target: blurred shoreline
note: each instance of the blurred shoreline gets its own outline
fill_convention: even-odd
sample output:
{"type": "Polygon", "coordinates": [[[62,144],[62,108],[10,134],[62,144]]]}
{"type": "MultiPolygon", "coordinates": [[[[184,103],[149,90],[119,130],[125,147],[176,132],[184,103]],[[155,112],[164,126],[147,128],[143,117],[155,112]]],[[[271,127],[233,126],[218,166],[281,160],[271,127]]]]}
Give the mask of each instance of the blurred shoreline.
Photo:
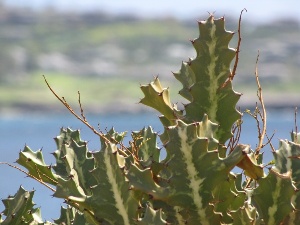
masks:
{"type": "MultiPolygon", "coordinates": [[[[53,115],[59,115],[71,113],[59,102],[57,100],[57,104],[53,104],[49,105],[45,104],[44,105],[38,104],[16,104],[9,107],[2,107],[0,110],[0,116],[4,118],[9,118],[27,116],[44,115],[42,116],[53,115]]],[[[139,103],[131,103],[133,104],[118,102],[111,102],[111,104],[97,105],[87,105],[83,106],[84,114],[101,115],[111,115],[130,114],[134,114],[153,113],[159,115],[159,112],[152,109],[139,103]]],[[[294,111],[296,107],[299,108],[300,106],[300,99],[299,95],[293,94],[273,94],[267,93],[263,95],[265,106],[267,111],[274,111],[287,110],[294,111]]],[[[237,109],[243,112],[247,109],[254,110],[256,102],[260,108],[260,104],[257,97],[247,97],[246,95],[242,95],[237,105],[237,109]]],[[[75,111],[80,115],[80,110],[79,105],[71,105],[75,111]]],[[[182,109],[181,104],[178,104],[178,107],[182,109]]]]}
{"type": "MultiPolygon", "coordinates": [[[[98,11],[92,11],[83,13],[69,12],[63,12],[48,8],[42,11],[36,11],[24,8],[10,8],[0,4],[0,21],[2,28],[0,32],[0,116],[22,116],[22,114],[58,114],[68,112],[49,92],[43,81],[43,73],[58,94],[70,100],[69,104],[79,111],[77,101],[77,90],[83,91],[83,107],[87,113],[99,114],[142,113],[152,110],[137,103],[142,95],[139,91],[138,84],[150,81],[153,76],[159,75],[160,80],[170,84],[173,93],[179,90],[178,84],[173,88],[174,83],[171,71],[178,71],[182,61],[195,57],[195,52],[189,40],[195,38],[199,35],[196,19],[179,20],[172,17],[165,17],[145,19],[131,14],[109,14],[98,11]]],[[[235,80],[241,92],[245,92],[238,105],[241,109],[254,108],[257,101],[255,79],[253,75],[255,64],[258,49],[260,49],[259,68],[261,82],[264,92],[264,98],[267,109],[275,109],[292,108],[300,106],[299,94],[300,78],[300,24],[296,19],[280,19],[272,22],[251,24],[245,20],[242,24],[242,41],[239,64],[235,80]]],[[[238,21],[237,16],[226,15],[226,29],[236,31],[238,21]]],[[[237,39],[235,35],[230,46],[236,46],[237,39]]],[[[172,102],[177,102],[177,98],[171,95],[172,102]]],[[[206,11],[202,19],[207,17],[206,11]]]]}

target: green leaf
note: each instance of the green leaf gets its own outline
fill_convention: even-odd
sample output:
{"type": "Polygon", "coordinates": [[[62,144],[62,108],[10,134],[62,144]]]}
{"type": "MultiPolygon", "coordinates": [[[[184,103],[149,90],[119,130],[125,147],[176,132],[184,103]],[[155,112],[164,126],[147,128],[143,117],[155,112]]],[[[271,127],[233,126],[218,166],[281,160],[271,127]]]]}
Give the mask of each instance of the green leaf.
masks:
{"type": "Polygon", "coordinates": [[[133,145],[131,149],[138,152],[137,153],[137,154],[140,160],[146,162],[150,160],[154,160],[154,161],[158,162],[161,160],[159,159],[160,153],[159,149],[157,146],[157,133],[153,132],[153,130],[151,127],[147,127],[137,132],[133,132],[131,133],[133,141],[133,145]]]}
{"type": "Polygon", "coordinates": [[[34,152],[27,146],[25,146],[23,150],[19,153],[19,157],[16,162],[21,165],[28,169],[28,173],[34,177],[46,183],[48,183],[52,185],[56,185],[57,181],[57,176],[52,172],[52,168],[50,165],[46,165],[44,161],[43,155],[41,150],[34,152]]]}
{"type": "MultiPolygon", "coordinates": [[[[172,206],[177,206],[187,209],[190,217],[190,221],[206,221],[212,224],[221,220],[221,216],[213,212],[212,203],[222,201],[226,198],[231,199],[239,192],[234,193],[231,191],[232,187],[227,180],[231,169],[244,158],[244,152],[249,146],[238,145],[236,149],[226,158],[219,158],[217,149],[218,145],[212,135],[215,125],[208,120],[206,116],[201,123],[186,124],[178,119],[176,126],[172,126],[167,129],[169,140],[165,146],[167,152],[167,156],[164,162],[170,173],[167,186],[160,186],[158,182],[153,181],[151,168],[141,169],[134,165],[130,168],[127,177],[134,189],[137,189],[149,194],[156,200],[164,201],[172,206]],[[224,182],[229,184],[222,186],[227,195],[233,195],[220,198],[218,196],[214,198],[214,192],[215,188],[224,182]],[[216,149],[209,149],[214,147],[216,149]]],[[[164,170],[160,173],[163,177],[164,170]]],[[[216,189],[215,193],[219,192],[216,189]]]]}
{"type": "Polygon", "coordinates": [[[224,83],[230,74],[230,64],[235,55],[235,50],[228,47],[230,41],[234,34],[225,30],[224,25],[225,18],[215,19],[212,15],[205,21],[199,22],[200,37],[192,41],[197,54],[196,58],[183,63],[179,72],[174,74],[177,79],[182,83],[183,88],[179,93],[191,102],[185,106],[186,113],[185,122],[190,123],[196,121],[201,121],[202,117],[207,114],[212,122],[218,123],[220,126],[215,137],[223,144],[232,136],[231,131],[232,126],[241,114],[234,108],[241,95],[233,91],[230,80],[223,88],[224,83]]]}
{"type": "Polygon", "coordinates": [[[60,135],[55,138],[57,146],[57,150],[53,154],[56,159],[56,165],[52,167],[56,172],[62,179],[67,180],[71,177],[75,177],[78,181],[78,185],[80,185],[87,194],[90,194],[90,186],[95,185],[95,179],[91,176],[89,171],[93,169],[94,161],[92,154],[88,150],[87,146],[87,142],[81,140],[79,130],[74,131],[68,128],[69,129],[61,129],[60,135]]]}
{"type": "MultiPolygon", "coordinates": [[[[292,140],[294,141],[292,142],[285,140],[280,140],[279,147],[278,151],[273,152],[274,158],[274,165],[272,169],[282,174],[287,174],[285,173],[291,174],[291,178],[292,180],[293,186],[299,190],[300,186],[300,147],[298,139],[299,134],[293,133],[292,140]]],[[[288,215],[284,220],[284,224],[300,224],[300,191],[294,193],[291,199],[291,203],[294,209],[288,215]]]]}
{"type": "Polygon", "coordinates": [[[109,224],[121,224],[128,225],[133,224],[135,219],[137,218],[138,200],[135,199],[134,192],[130,190],[130,186],[126,180],[123,169],[125,164],[125,160],[124,156],[120,155],[116,145],[112,143],[108,143],[101,139],[102,147],[101,151],[94,153],[95,163],[95,167],[90,173],[95,177],[97,184],[92,189],[92,195],[87,197],[85,204],[87,208],[94,212],[95,217],[99,220],[105,221],[109,224]]]}
{"type": "Polygon", "coordinates": [[[190,91],[191,87],[194,85],[196,80],[194,71],[192,69],[188,64],[187,62],[182,62],[182,65],[180,71],[177,73],[173,73],[176,79],[180,81],[182,83],[183,87],[179,92],[179,94],[191,102],[193,99],[193,97],[190,91]]]}
{"type": "Polygon", "coordinates": [[[261,218],[263,218],[266,224],[280,224],[287,215],[291,212],[293,208],[291,203],[292,197],[295,193],[294,187],[293,187],[290,173],[284,174],[280,174],[275,171],[271,169],[267,177],[262,178],[257,181],[259,185],[253,192],[251,199],[257,210],[261,218]]]}
{"type": "Polygon", "coordinates": [[[222,213],[223,216],[222,221],[227,224],[231,223],[233,219],[228,213],[229,209],[231,211],[235,211],[239,209],[239,208],[243,206],[247,196],[245,192],[241,190],[239,190],[236,186],[240,185],[241,181],[241,174],[237,175],[237,176],[231,173],[230,173],[228,177],[228,180],[224,181],[218,185],[216,187],[213,191],[213,196],[214,200],[211,201],[215,203],[214,205],[215,205],[214,211],[217,212],[222,213]],[[227,193],[229,189],[232,194],[227,193]]]}
{"type": "MultiPolygon", "coordinates": [[[[106,135],[106,139],[101,138],[101,150],[94,153],[88,151],[86,142],[80,140],[79,132],[68,129],[62,132],[58,139],[60,148],[56,153],[56,157],[59,161],[60,166],[57,169],[64,166],[66,169],[62,173],[62,177],[59,177],[56,191],[53,196],[66,199],[68,203],[75,207],[79,210],[84,213],[85,220],[89,223],[93,224],[97,224],[101,221],[105,224],[132,224],[137,215],[138,202],[134,197],[134,193],[130,191],[128,182],[126,182],[124,173],[125,159],[123,155],[119,154],[116,142],[121,142],[125,134],[118,134],[112,129],[106,135]],[[107,142],[106,140],[110,140],[113,142],[107,142]]],[[[82,221],[81,215],[78,215],[78,221],[82,221]]]]}
{"type": "Polygon", "coordinates": [[[256,214],[256,208],[254,207],[250,204],[247,203],[249,202],[245,202],[244,206],[240,207],[239,209],[235,211],[231,211],[230,214],[232,217],[232,225],[246,225],[261,224],[259,223],[255,223],[257,222],[256,219],[257,215],[256,214]]]}
{"type": "Polygon", "coordinates": [[[54,220],[54,222],[58,224],[62,224],[71,225],[74,220],[76,212],[75,208],[68,206],[65,208],[66,207],[61,207],[60,215],[59,219],[54,220]]]}
{"type": "Polygon", "coordinates": [[[151,107],[155,109],[164,115],[170,122],[170,123],[175,124],[175,119],[176,121],[177,117],[181,116],[182,114],[175,106],[171,104],[170,99],[169,93],[169,89],[165,88],[162,88],[162,87],[158,78],[157,76],[154,81],[147,85],[143,85],[142,84],[141,89],[144,94],[145,95],[143,99],[141,99],[140,103],[151,107]]]}
{"type": "Polygon", "coordinates": [[[249,147],[247,150],[247,151],[244,152],[245,154],[244,158],[237,164],[238,167],[244,170],[245,175],[255,180],[257,180],[265,176],[262,165],[258,165],[255,155],[250,149],[249,147]]]}
{"type": "Polygon", "coordinates": [[[273,165],[274,170],[279,171],[277,172],[285,174],[283,173],[291,172],[292,178],[297,188],[300,188],[300,158],[299,160],[300,152],[300,145],[296,143],[287,141],[288,140],[280,140],[279,147],[278,151],[273,152],[275,163],[274,167],[273,165]]]}
{"type": "Polygon", "coordinates": [[[144,225],[164,225],[168,223],[162,218],[162,211],[160,210],[155,210],[152,208],[147,206],[145,212],[144,217],[139,219],[138,218],[137,224],[144,225]]]}
{"type": "Polygon", "coordinates": [[[2,200],[3,203],[5,207],[4,211],[1,214],[5,215],[6,218],[0,222],[1,225],[11,225],[28,224],[32,225],[43,224],[51,224],[47,222],[43,223],[43,221],[41,217],[40,210],[39,208],[33,208],[34,204],[32,200],[33,199],[34,191],[27,191],[21,187],[20,187],[16,194],[14,196],[10,196],[7,198],[2,200]]]}

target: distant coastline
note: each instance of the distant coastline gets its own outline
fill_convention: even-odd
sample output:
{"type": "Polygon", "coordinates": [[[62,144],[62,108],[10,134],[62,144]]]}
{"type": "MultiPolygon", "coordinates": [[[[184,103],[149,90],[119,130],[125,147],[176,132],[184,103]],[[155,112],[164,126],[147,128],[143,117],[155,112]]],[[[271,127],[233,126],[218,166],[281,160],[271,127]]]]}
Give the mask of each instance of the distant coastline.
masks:
{"type": "MultiPolygon", "coordinates": [[[[18,117],[24,115],[42,115],[65,114],[70,112],[62,105],[58,101],[57,104],[13,104],[8,107],[2,107],[0,110],[0,117],[18,117]]],[[[84,106],[84,112],[87,114],[111,115],[112,114],[139,114],[153,112],[157,113],[159,116],[159,112],[154,111],[153,109],[138,103],[126,104],[122,104],[122,102],[114,103],[113,101],[111,104],[87,105],[84,106]]],[[[266,109],[271,111],[278,110],[294,110],[295,107],[300,108],[300,99],[299,95],[289,94],[269,94],[267,93],[264,98],[264,101],[266,109]]],[[[240,100],[237,104],[237,108],[239,108],[243,113],[246,109],[253,110],[255,107],[257,101],[260,108],[260,106],[257,98],[253,97],[249,97],[242,95],[240,100]]],[[[79,113],[80,113],[79,105],[73,105],[74,109],[79,113]]],[[[179,108],[181,107],[179,103],[179,108]]]]}
{"type": "MultiPolygon", "coordinates": [[[[45,9],[45,13],[37,12],[29,9],[9,8],[0,4],[2,12],[0,33],[2,48],[0,55],[0,116],[20,116],[24,114],[52,114],[68,112],[48,90],[44,82],[42,75],[46,76],[49,82],[59,96],[64,96],[73,107],[78,110],[77,91],[81,91],[83,106],[87,113],[99,114],[114,113],[141,113],[152,110],[137,103],[143,95],[139,89],[139,84],[145,84],[152,81],[153,76],[159,75],[163,87],[170,87],[171,102],[179,102],[177,94],[182,87],[180,83],[175,83],[171,71],[178,72],[182,61],[186,61],[190,57],[195,57],[195,51],[188,40],[199,36],[196,19],[183,21],[172,17],[142,19],[131,15],[107,14],[93,11],[85,14],[57,11],[53,9],[45,9]]],[[[272,109],[293,108],[299,106],[300,102],[298,95],[300,82],[298,57],[300,53],[300,23],[295,20],[279,20],[275,23],[263,23],[249,24],[244,20],[242,26],[242,41],[239,64],[234,81],[234,89],[245,93],[238,104],[242,110],[248,108],[254,108],[257,101],[255,77],[253,75],[257,50],[260,49],[259,69],[266,107],[272,109]]],[[[237,16],[233,19],[227,13],[226,18],[226,29],[235,31],[238,21],[237,16]]],[[[233,39],[229,46],[236,47],[236,39],[233,39]]]]}

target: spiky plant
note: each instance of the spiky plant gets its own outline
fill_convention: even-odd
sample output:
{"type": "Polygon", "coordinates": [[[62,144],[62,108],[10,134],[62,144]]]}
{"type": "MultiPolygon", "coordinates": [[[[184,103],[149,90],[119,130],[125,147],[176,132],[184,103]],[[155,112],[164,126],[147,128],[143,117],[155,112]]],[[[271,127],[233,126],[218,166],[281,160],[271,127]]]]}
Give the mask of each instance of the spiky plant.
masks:
{"type": "MultiPolygon", "coordinates": [[[[232,83],[238,61],[239,43],[237,50],[228,47],[234,33],[225,30],[225,18],[216,19],[211,14],[206,21],[199,22],[200,36],[192,42],[197,54],[195,58],[182,63],[181,68],[174,76],[183,85],[179,93],[188,102],[181,111],[170,101],[169,89],[163,88],[158,78],[146,85],[142,85],[141,89],[144,94],[141,103],[155,109],[162,114],[159,118],[164,127],[164,132],[160,135],[154,132],[150,126],[131,134],[132,139],[128,147],[122,142],[126,133],[117,133],[113,128],[107,132],[99,132],[90,125],[83,114],[78,116],[63,98],[58,97],[49,85],[49,88],[56,96],[74,115],[91,129],[100,137],[101,149],[96,152],[90,152],[85,141],[81,140],[79,130],[63,129],[55,139],[57,147],[53,154],[57,162],[53,167],[45,164],[41,150],[34,152],[27,146],[19,154],[17,163],[28,170],[28,175],[53,190],[55,197],[64,199],[69,207],[61,209],[61,217],[52,223],[42,221],[39,208],[35,208],[32,200],[34,191],[26,191],[21,186],[16,194],[2,200],[5,208],[0,217],[0,224],[100,224],[127,225],[138,224],[143,225],[154,224],[203,225],[232,224],[236,225],[247,224],[300,224],[299,172],[300,167],[299,154],[300,156],[299,134],[293,133],[291,141],[281,140],[279,150],[273,150],[274,162],[265,175],[260,152],[265,129],[261,132],[257,150],[252,150],[248,144],[239,143],[239,136],[242,114],[235,108],[241,95],[233,90],[232,83]],[[166,156],[162,161],[160,150],[156,143],[159,137],[166,152],[166,156]],[[242,173],[238,174],[231,172],[236,167],[242,168],[242,173]],[[229,66],[236,57],[233,72],[229,66]]],[[[264,113],[263,96],[259,95],[263,113],[259,113],[265,120],[264,113]]]]}

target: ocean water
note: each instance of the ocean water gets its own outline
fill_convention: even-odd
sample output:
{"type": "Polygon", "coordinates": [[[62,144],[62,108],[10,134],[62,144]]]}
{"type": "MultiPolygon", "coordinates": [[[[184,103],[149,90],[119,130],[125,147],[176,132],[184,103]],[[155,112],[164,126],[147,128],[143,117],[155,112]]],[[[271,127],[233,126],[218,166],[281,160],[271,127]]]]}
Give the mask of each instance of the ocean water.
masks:
{"type": "MultiPolygon", "coordinates": [[[[45,160],[47,164],[55,164],[54,158],[51,154],[56,148],[53,138],[59,134],[61,127],[69,127],[73,129],[80,129],[82,139],[88,141],[89,150],[97,150],[100,148],[99,143],[99,138],[95,135],[83,124],[71,115],[67,114],[65,115],[49,115],[45,116],[37,115],[28,115],[21,117],[4,117],[0,118],[0,162],[4,162],[14,163],[18,157],[19,151],[23,149],[25,144],[35,151],[42,148],[45,160]]],[[[59,217],[60,211],[60,206],[64,206],[63,201],[52,197],[53,192],[30,178],[26,178],[26,174],[21,173],[21,172],[6,165],[0,165],[0,198],[5,198],[9,195],[15,194],[21,185],[28,190],[35,189],[34,201],[37,207],[41,207],[43,219],[51,220],[59,217]]],[[[151,125],[156,132],[160,133],[164,130],[156,114],[145,113],[142,114],[104,115],[90,115],[86,117],[94,127],[98,127],[98,123],[101,130],[109,129],[113,126],[117,132],[139,130],[146,126],[151,125]]],[[[290,133],[294,127],[294,114],[293,110],[269,111],[268,114],[267,132],[270,137],[275,132],[272,142],[276,149],[278,147],[279,139],[290,139],[290,133]]],[[[250,144],[254,150],[257,143],[257,127],[255,121],[248,114],[243,117],[242,133],[240,143],[250,144]]],[[[263,150],[265,152],[264,157],[266,163],[270,161],[272,157],[270,147],[266,146],[263,150]]],[[[0,202],[0,212],[5,208],[0,202]]],[[[129,137],[123,142],[127,144],[129,137]]]]}

